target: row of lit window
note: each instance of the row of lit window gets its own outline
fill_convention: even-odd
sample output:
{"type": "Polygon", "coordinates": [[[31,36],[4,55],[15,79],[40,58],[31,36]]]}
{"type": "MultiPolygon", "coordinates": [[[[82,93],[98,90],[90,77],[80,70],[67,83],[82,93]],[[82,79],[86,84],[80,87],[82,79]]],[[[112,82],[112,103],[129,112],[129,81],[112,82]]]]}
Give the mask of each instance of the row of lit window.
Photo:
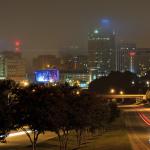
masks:
{"type": "Polygon", "coordinates": [[[107,40],[107,41],[111,39],[109,38],[97,38],[93,37],[88,40],[107,40]]]}

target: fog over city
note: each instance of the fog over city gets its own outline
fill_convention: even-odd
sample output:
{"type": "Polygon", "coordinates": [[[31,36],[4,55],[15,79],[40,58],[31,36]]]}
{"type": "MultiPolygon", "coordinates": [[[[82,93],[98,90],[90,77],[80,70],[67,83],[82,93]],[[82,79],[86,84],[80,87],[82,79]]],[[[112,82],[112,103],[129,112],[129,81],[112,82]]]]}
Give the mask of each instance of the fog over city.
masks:
{"type": "Polygon", "coordinates": [[[0,150],[150,150],[150,47],[150,0],[46,0],[0,0],[0,150]]]}
{"type": "Polygon", "coordinates": [[[14,1],[6,0],[1,0],[0,11],[1,24],[0,33],[0,48],[4,48],[6,49],[10,47],[10,43],[15,39],[20,39],[23,43],[23,49],[24,53],[29,53],[31,52],[36,53],[44,51],[45,52],[58,53],[60,49],[67,47],[74,46],[78,46],[82,52],[83,51],[87,52],[87,34],[90,28],[96,26],[100,24],[101,19],[106,18],[110,19],[112,26],[118,31],[120,39],[126,40],[135,41],[139,47],[150,47],[149,41],[150,33],[149,27],[150,23],[148,15],[150,10],[149,9],[150,2],[146,0],[142,1],[132,0],[128,0],[124,1],[116,0],[107,1],[103,0],[64,0],[62,1],[58,0],[52,1],[54,0],[34,0],[30,1],[22,0],[12,0],[14,1]]]}

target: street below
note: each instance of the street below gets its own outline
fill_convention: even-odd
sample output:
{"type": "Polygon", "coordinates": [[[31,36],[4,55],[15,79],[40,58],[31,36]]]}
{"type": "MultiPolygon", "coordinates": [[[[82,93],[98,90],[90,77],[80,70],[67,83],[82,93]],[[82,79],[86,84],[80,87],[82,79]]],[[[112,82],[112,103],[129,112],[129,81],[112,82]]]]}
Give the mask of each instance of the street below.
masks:
{"type": "MultiPolygon", "coordinates": [[[[121,105],[123,106],[119,106],[123,113],[122,112],[123,121],[124,119],[126,129],[128,134],[129,140],[133,150],[150,150],[150,109],[148,106],[147,108],[141,105],[142,106],[132,105],[121,105]]],[[[14,132],[11,133],[10,136],[7,137],[7,143],[0,143],[0,149],[12,149],[18,146],[23,148],[24,147],[31,145],[31,144],[27,136],[24,132],[20,130],[18,133],[14,132]]],[[[52,132],[45,132],[45,134],[41,134],[39,137],[38,143],[41,143],[53,138],[56,137],[56,134],[52,132]]],[[[29,134],[32,136],[32,133],[29,134]]]]}
{"type": "MultiPolygon", "coordinates": [[[[14,133],[16,134],[11,134],[14,136],[8,136],[6,139],[7,143],[0,143],[0,149],[7,148],[9,148],[19,146],[20,146],[24,147],[32,144],[30,143],[29,139],[25,133],[22,132],[24,131],[18,131],[20,132],[16,132],[14,133]],[[15,133],[19,133],[20,134],[17,134],[15,133]]],[[[52,138],[56,137],[57,135],[53,132],[46,132],[43,134],[39,135],[39,138],[38,143],[40,143],[52,138]]],[[[31,132],[30,134],[33,139],[31,132]]]]}
{"type": "Polygon", "coordinates": [[[125,121],[125,123],[128,133],[129,140],[131,144],[133,150],[150,150],[150,117],[150,108],[146,108],[142,106],[132,105],[127,105],[119,107],[124,110],[123,113],[125,121]]]}

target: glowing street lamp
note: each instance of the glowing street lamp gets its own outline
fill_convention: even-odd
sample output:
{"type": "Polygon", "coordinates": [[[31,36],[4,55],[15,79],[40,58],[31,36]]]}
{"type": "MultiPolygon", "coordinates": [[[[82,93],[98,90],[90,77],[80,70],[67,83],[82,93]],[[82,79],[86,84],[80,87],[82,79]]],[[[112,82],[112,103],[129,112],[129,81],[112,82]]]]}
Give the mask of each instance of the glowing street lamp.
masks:
{"type": "Polygon", "coordinates": [[[125,93],[122,91],[120,91],[120,95],[123,95],[125,93]]]}
{"type": "MultiPolygon", "coordinates": [[[[120,91],[120,95],[123,95],[125,93],[122,91],[120,91]]],[[[124,98],[122,98],[122,104],[124,102],[124,98]]]]}
{"type": "Polygon", "coordinates": [[[80,93],[80,91],[76,91],[76,94],[79,95],[80,93]]]}
{"type": "Polygon", "coordinates": [[[110,92],[112,94],[116,93],[115,92],[115,89],[111,89],[110,92]]]}
{"type": "Polygon", "coordinates": [[[150,83],[149,81],[146,81],[147,87],[149,87],[150,83]]]}
{"type": "Polygon", "coordinates": [[[34,89],[32,90],[33,94],[36,90],[34,89]]]}
{"type": "Polygon", "coordinates": [[[134,81],[131,82],[133,86],[135,83],[134,81]]]}

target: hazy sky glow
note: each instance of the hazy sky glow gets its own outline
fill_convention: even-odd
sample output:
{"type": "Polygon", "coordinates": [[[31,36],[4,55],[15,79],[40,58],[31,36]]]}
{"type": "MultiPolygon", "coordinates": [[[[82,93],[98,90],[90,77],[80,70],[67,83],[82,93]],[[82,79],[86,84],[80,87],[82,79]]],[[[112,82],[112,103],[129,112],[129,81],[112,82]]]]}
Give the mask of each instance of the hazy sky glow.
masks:
{"type": "Polygon", "coordinates": [[[96,25],[101,22],[101,19],[106,18],[110,19],[112,25],[117,29],[119,33],[121,38],[129,41],[133,41],[137,42],[138,46],[143,47],[150,47],[150,16],[149,18],[150,10],[149,8],[150,4],[150,0],[144,0],[140,1],[136,0],[0,0],[0,19],[1,17],[0,26],[0,48],[4,48],[8,40],[13,40],[18,38],[22,40],[24,44],[23,48],[27,53],[31,48],[37,51],[41,49],[47,50],[50,49],[50,52],[54,52],[58,49],[65,47],[69,45],[78,45],[81,49],[86,50],[87,46],[87,34],[88,30],[96,25]]]}

